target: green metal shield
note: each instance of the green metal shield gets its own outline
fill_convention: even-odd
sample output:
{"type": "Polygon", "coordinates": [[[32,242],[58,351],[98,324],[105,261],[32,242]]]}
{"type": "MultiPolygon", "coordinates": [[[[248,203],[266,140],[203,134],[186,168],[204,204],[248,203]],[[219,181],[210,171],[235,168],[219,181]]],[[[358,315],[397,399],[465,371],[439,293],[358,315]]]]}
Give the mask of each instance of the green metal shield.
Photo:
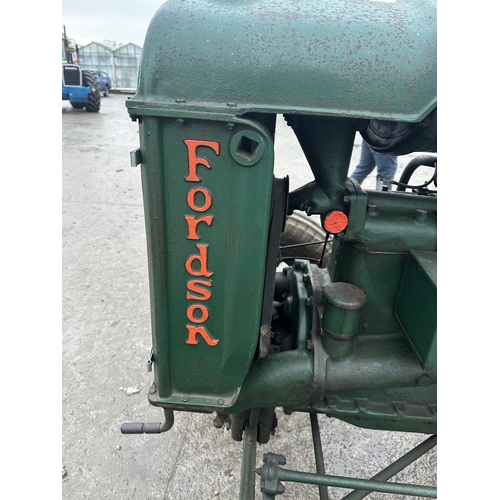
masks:
{"type": "Polygon", "coordinates": [[[174,119],[146,117],[140,123],[143,186],[149,262],[155,379],[158,390],[150,399],[153,404],[161,403],[191,405],[198,407],[227,407],[235,401],[256,350],[259,335],[266,257],[273,175],[273,156],[272,137],[266,129],[244,120],[231,124],[198,120],[178,121],[174,119]]]}

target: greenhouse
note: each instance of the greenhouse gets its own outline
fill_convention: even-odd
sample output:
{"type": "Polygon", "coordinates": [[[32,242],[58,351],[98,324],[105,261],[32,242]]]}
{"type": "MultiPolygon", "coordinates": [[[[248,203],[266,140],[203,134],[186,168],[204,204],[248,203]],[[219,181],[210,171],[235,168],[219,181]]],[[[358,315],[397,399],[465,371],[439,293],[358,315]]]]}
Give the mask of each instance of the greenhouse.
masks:
{"type": "Polygon", "coordinates": [[[134,44],[130,43],[118,48],[112,48],[104,44],[95,42],[94,42],[79,48],[79,58],[82,68],[102,71],[106,73],[111,77],[113,84],[113,89],[118,90],[128,90],[135,91],[137,84],[137,79],[140,61],[142,53],[142,48],[134,44]]]}
{"type": "Polygon", "coordinates": [[[139,68],[142,52],[142,48],[132,43],[126,45],[117,49],[113,52],[114,68],[114,81],[117,82],[116,86],[125,89],[136,89],[139,68]]]}

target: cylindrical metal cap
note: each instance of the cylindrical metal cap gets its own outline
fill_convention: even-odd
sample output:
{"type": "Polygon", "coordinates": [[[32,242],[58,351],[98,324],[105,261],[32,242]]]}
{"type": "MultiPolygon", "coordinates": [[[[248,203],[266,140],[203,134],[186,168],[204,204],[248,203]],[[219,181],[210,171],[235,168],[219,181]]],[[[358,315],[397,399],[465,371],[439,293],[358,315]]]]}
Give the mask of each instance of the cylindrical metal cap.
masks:
{"type": "Polygon", "coordinates": [[[360,309],[366,303],[366,296],[362,289],[349,283],[340,282],[336,282],[323,288],[323,296],[325,303],[331,304],[333,306],[348,310],[353,310],[360,309]]]}
{"type": "Polygon", "coordinates": [[[324,309],[322,321],[323,330],[328,334],[336,338],[352,338],[357,332],[358,324],[361,311],[360,310],[366,302],[366,294],[358,287],[349,283],[337,282],[323,288],[324,309]]]}

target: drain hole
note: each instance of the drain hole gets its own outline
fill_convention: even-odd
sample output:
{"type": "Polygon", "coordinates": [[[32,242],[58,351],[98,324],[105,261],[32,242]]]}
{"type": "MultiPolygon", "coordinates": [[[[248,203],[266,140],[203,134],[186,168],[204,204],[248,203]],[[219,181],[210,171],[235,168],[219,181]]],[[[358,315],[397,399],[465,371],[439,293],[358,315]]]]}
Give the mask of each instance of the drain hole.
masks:
{"type": "Polygon", "coordinates": [[[255,158],[256,152],[259,145],[259,142],[253,140],[247,136],[243,135],[240,140],[238,146],[235,153],[249,161],[253,161],[255,158]]]}

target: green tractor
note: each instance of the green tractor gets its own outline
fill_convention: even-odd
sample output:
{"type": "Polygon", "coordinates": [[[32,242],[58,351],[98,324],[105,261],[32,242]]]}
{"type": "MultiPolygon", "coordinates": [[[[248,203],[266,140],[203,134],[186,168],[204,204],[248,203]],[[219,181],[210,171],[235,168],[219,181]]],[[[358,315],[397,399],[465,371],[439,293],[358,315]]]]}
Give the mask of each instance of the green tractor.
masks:
{"type": "Polygon", "coordinates": [[[97,73],[89,70],[82,70],[79,64],[78,57],[78,45],[66,36],[66,30],[63,26],[62,43],[62,100],[68,100],[73,108],[78,109],[84,109],[89,112],[100,112],[101,95],[99,81],[97,73]]]}
{"type": "Polygon", "coordinates": [[[328,499],[327,486],[354,489],[345,499],[364,498],[371,491],[436,498],[436,487],[387,482],[392,476],[436,445],[437,415],[436,295],[437,291],[437,189],[436,4],[434,0],[375,1],[259,0],[169,0],[157,12],[146,34],[136,95],[126,101],[129,115],[139,124],[140,148],[132,153],[132,164],[142,168],[152,314],[152,347],[148,362],[153,378],[147,399],[165,413],[164,423],[124,423],[123,434],[162,433],[172,428],[175,412],[214,413],[214,427],[230,429],[233,440],[244,442],[240,500],[255,498],[255,473],[260,474],[262,499],[270,500],[285,493],[284,481],[317,484],[321,500],[328,499]],[[428,440],[369,480],[325,475],[317,414],[368,429],[429,434],[428,440]],[[285,456],[268,452],[256,470],[256,445],[268,443],[276,428],[278,406],[287,414],[298,412],[310,414],[318,475],[285,469],[285,456]],[[347,175],[357,132],[375,152],[396,156],[417,153],[399,179],[387,179],[396,189],[365,189],[347,175]],[[294,132],[315,179],[289,193],[289,179],[274,176],[274,144],[277,118],[283,116],[294,132]],[[433,174],[427,183],[410,182],[413,172],[421,166],[431,167],[433,174]]]}

